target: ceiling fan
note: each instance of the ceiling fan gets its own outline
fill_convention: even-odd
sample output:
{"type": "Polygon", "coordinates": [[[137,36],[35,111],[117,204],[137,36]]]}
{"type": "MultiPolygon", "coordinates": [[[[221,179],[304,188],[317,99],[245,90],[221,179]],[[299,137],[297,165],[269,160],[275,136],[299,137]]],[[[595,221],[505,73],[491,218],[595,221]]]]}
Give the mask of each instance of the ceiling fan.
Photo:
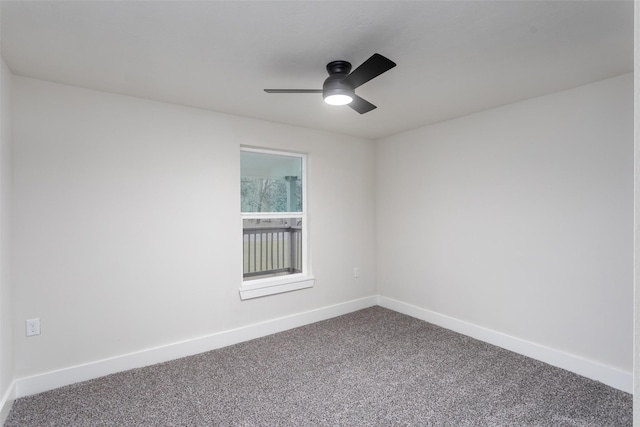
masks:
{"type": "Polygon", "coordinates": [[[351,73],[351,63],[343,60],[332,61],[326,66],[329,76],[325,81],[322,89],[263,89],[268,93],[322,93],[326,103],[333,105],[347,105],[362,115],[378,107],[360,97],[355,94],[355,89],[372,79],[396,66],[394,62],[379,54],[375,53],[351,73]]]}

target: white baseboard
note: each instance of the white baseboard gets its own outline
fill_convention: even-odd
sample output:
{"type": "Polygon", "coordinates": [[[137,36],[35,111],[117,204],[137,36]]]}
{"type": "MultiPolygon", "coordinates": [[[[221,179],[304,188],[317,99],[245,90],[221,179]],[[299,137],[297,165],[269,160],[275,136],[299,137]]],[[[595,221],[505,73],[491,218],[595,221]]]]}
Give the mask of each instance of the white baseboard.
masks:
{"type": "Polygon", "coordinates": [[[206,336],[106,359],[17,379],[15,383],[15,399],[76,383],[127,370],[151,365],[216,349],[309,324],[377,305],[377,296],[371,296],[334,305],[271,320],[206,336]]]}
{"type": "Polygon", "coordinates": [[[383,296],[378,296],[378,305],[428,322],[442,327],[526,356],[575,373],[582,376],[598,381],[615,388],[629,393],[633,393],[633,374],[574,355],[508,335],[473,324],[435,312],[383,296]]]}

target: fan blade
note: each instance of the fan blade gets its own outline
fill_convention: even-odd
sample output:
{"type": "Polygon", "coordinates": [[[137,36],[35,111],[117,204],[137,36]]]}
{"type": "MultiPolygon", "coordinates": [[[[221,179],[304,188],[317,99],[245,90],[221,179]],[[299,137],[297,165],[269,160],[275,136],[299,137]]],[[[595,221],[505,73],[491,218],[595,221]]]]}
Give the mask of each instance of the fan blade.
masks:
{"type": "Polygon", "coordinates": [[[322,89],[264,89],[265,92],[270,93],[323,93],[322,89]]]}
{"type": "Polygon", "coordinates": [[[344,82],[349,84],[356,88],[394,67],[396,66],[396,63],[379,54],[376,53],[368,59],[346,77],[343,81],[344,82]]]}
{"type": "Polygon", "coordinates": [[[359,113],[362,114],[366,113],[376,108],[376,106],[356,95],[354,95],[353,101],[347,105],[359,113]]]}

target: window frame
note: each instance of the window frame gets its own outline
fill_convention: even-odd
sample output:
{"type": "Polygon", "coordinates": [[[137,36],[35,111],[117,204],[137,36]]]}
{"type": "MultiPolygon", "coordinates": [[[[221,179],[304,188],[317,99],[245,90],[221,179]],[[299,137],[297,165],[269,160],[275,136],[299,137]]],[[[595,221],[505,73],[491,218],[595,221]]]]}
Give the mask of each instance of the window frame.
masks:
{"type": "MultiPolygon", "coordinates": [[[[302,153],[270,149],[241,146],[240,153],[245,152],[293,157],[301,159],[302,195],[302,207],[301,212],[244,212],[240,211],[240,230],[244,239],[244,219],[266,219],[289,218],[301,218],[302,224],[302,272],[272,277],[244,279],[244,251],[241,247],[240,260],[240,284],[239,292],[241,300],[244,300],[313,287],[315,280],[311,273],[308,214],[308,194],[307,153],[302,153]]],[[[238,178],[242,179],[242,168],[238,178]]]]}

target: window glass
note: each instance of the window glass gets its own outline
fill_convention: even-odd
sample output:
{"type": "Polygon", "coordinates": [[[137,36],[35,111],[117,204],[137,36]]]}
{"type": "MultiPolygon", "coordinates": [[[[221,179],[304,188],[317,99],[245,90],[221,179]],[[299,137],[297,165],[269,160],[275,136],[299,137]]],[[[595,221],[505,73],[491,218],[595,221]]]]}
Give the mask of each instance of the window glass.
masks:
{"type": "Polygon", "coordinates": [[[244,280],[299,273],[303,273],[302,252],[302,218],[292,218],[243,219],[243,274],[244,280]]]}
{"type": "MultiPolygon", "coordinates": [[[[250,286],[252,290],[257,286],[262,286],[259,279],[265,279],[265,286],[273,288],[273,280],[285,279],[278,276],[305,276],[308,265],[306,245],[306,231],[303,226],[306,222],[304,186],[304,168],[305,156],[300,154],[288,154],[258,149],[242,148],[241,153],[241,206],[243,249],[242,261],[244,285],[250,286]]],[[[292,288],[289,280],[287,289],[292,288]]]]}
{"type": "Polygon", "coordinates": [[[241,151],[241,188],[242,212],[302,212],[302,158],[282,155],[241,151]]]}

